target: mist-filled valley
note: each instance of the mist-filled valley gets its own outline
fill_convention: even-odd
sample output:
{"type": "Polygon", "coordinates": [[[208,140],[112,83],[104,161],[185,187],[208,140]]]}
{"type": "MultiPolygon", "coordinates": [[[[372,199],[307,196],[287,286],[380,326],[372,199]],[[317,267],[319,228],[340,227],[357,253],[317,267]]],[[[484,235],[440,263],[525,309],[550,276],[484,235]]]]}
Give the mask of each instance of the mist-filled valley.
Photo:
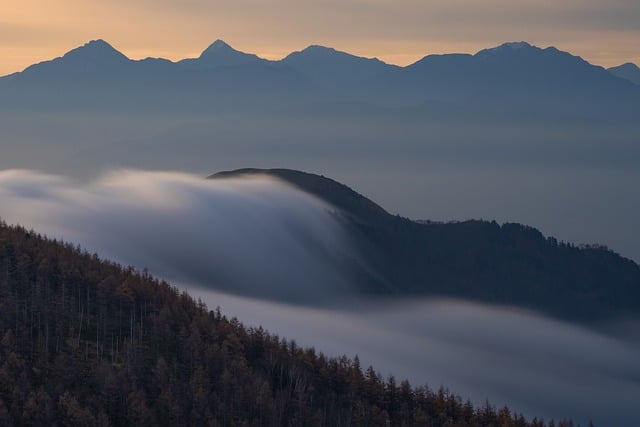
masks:
{"type": "Polygon", "coordinates": [[[244,115],[224,114],[208,116],[73,113],[34,113],[29,115],[8,112],[0,115],[0,126],[3,130],[1,168],[26,168],[87,179],[116,167],[161,170],[177,170],[205,175],[213,171],[249,167],[287,167],[319,173],[349,184],[395,213],[412,218],[447,221],[480,218],[525,223],[564,240],[580,243],[600,243],[636,260],[640,259],[639,237],[635,219],[640,215],[640,193],[633,188],[639,180],[640,150],[637,143],[640,130],[637,124],[567,123],[449,120],[356,115],[244,115]]]}
{"type": "Polygon", "coordinates": [[[640,337],[637,333],[637,318],[614,318],[585,326],[519,308],[450,299],[363,296],[351,267],[370,268],[352,240],[339,208],[276,178],[262,175],[205,180],[201,176],[170,172],[114,171],[82,184],[76,179],[22,170],[0,172],[0,218],[76,244],[113,260],[170,280],[194,296],[251,326],[259,326],[332,356],[357,354],[365,367],[371,364],[381,373],[436,388],[441,384],[481,405],[486,399],[530,416],[560,419],[570,417],[584,425],[590,420],[603,426],[613,418],[620,427],[637,423],[634,397],[640,392],[640,337]]]}

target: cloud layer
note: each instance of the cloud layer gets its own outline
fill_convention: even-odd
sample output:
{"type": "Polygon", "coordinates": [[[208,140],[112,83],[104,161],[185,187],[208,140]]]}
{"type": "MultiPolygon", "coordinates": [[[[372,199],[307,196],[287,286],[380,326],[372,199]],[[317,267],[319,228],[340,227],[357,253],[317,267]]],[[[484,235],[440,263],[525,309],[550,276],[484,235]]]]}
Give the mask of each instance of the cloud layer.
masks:
{"type": "Polygon", "coordinates": [[[172,281],[213,308],[219,305],[225,314],[237,317],[247,325],[260,326],[331,355],[359,355],[363,367],[370,364],[383,373],[435,388],[442,385],[480,405],[487,399],[497,405],[506,405],[529,416],[570,417],[585,426],[590,419],[597,425],[636,426],[640,421],[637,410],[637,397],[640,393],[640,328],[634,323],[625,331],[617,324],[598,332],[519,310],[446,300],[372,301],[348,299],[353,290],[347,267],[358,260],[339,221],[329,206],[283,183],[269,179],[235,179],[206,181],[194,175],[162,172],[116,171],[83,185],[66,178],[22,170],[0,171],[0,216],[10,223],[20,223],[53,237],[60,237],[120,262],[149,270],[172,281]]]}
{"type": "Polygon", "coordinates": [[[607,335],[520,310],[448,300],[401,301],[341,306],[332,310],[317,308],[313,309],[246,299],[190,288],[190,293],[198,296],[211,307],[220,306],[225,314],[236,316],[248,325],[260,325],[283,336],[296,339],[299,344],[312,346],[330,355],[358,355],[363,366],[371,364],[385,376],[393,374],[398,382],[406,377],[415,385],[427,384],[436,390],[441,384],[479,405],[484,404],[485,399],[498,406],[506,404],[513,410],[528,416],[561,419],[570,418],[584,427],[590,420],[597,426],[615,425],[619,427],[637,426],[640,421],[636,401],[640,391],[640,338],[637,334],[638,324],[631,326],[636,332],[636,337],[620,333],[607,335]]]}
{"type": "Polygon", "coordinates": [[[81,185],[61,177],[20,170],[0,171],[0,216],[10,223],[20,223],[53,237],[61,237],[123,264],[149,268],[153,273],[172,280],[194,283],[210,288],[231,290],[236,293],[288,301],[313,303],[350,293],[349,263],[355,260],[345,233],[329,207],[312,197],[275,180],[264,178],[251,178],[208,181],[196,176],[178,173],[122,171],[109,173],[87,185],[81,185]]]}

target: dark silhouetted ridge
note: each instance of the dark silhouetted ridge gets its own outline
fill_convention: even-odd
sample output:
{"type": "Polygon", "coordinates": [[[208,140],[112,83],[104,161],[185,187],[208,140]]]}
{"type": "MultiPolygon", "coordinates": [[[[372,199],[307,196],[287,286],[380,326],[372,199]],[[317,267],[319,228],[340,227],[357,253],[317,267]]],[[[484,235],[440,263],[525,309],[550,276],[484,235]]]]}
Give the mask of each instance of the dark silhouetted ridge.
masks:
{"type": "Polygon", "coordinates": [[[576,246],[544,235],[535,228],[515,223],[501,224],[479,220],[446,223],[414,221],[390,214],[373,202],[342,184],[322,176],[286,169],[242,169],[235,171],[218,173],[209,177],[215,179],[256,175],[264,175],[281,179],[327,202],[346,214],[348,229],[369,269],[359,272],[361,292],[373,295],[401,296],[420,295],[444,296],[521,307],[548,313],[560,318],[586,322],[629,316],[640,317],[640,266],[600,245],[576,246]]]}

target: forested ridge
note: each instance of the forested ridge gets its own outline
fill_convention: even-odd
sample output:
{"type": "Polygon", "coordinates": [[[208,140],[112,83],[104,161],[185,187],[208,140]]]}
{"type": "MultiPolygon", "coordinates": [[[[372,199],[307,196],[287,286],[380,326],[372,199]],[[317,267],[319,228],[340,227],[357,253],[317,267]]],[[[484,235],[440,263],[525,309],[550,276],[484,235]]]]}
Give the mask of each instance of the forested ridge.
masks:
{"type": "Polygon", "coordinates": [[[209,178],[216,179],[255,175],[265,175],[280,179],[330,204],[345,217],[346,227],[368,266],[356,278],[363,293],[386,296],[409,296],[422,295],[451,297],[487,303],[521,307],[575,322],[587,323],[629,316],[640,316],[640,266],[601,245],[574,245],[543,234],[533,227],[515,223],[498,224],[494,221],[474,220],[451,222],[414,221],[389,213],[375,203],[343,184],[326,177],[290,169],[242,169],[215,174],[209,178]]]}
{"type": "Polygon", "coordinates": [[[0,425],[93,426],[145,425],[298,426],[571,426],[571,422],[545,422],[537,419],[527,420],[506,408],[496,409],[488,403],[478,408],[447,391],[412,386],[391,377],[384,379],[372,368],[362,369],[357,358],[330,358],[258,328],[246,328],[236,319],[228,319],[218,310],[211,311],[185,293],[145,273],[104,261],[67,243],[46,239],[34,232],[0,223],[0,425]]]}

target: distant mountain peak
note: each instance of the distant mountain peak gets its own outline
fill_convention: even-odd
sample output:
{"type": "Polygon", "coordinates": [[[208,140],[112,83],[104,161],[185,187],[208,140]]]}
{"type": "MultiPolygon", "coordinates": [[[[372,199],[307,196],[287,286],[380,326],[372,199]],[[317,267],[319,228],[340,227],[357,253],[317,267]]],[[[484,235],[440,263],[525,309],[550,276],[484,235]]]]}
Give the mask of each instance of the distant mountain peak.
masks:
{"type": "Polygon", "coordinates": [[[35,73],[42,76],[50,75],[51,76],[56,75],[60,76],[66,73],[72,73],[68,75],[84,74],[101,70],[108,73],[126,66],[131,62],[129,58],[117,50],[107,42],[101,39],[95,39],[69,51],[61,57],[31,65],[24,70],[21,74],[32,75],[35,73]]]}
{"type": "Polygon", "coordinates": [[[108,49],[112,49],[116,50],[110,44],[103,39],[95,39],[89,41],[82,46],[82,47],[87,48],[95,48],[99,49],[103,48],[108,49]]]}
{"type": "Polygon", "coordinates": [[[614,67],[608,69],[607,71],[613,75],[627,80],[637,85],[640,85],[640,67],[633,63],[628,62],[621,65],[614,67]]]}
{"type": "Polygon", "coordinates": [[[255,55],[242,52],[235,49],[221,39],[217,39],[203,51],[198,59],[186,59],[179,62],[184,66],[194,68],[204,67],[207,68],[213,68],[221,66],[237,66],[260,61],[260,58],[255,55]]]}
{"type": "Polygon", "coordinates": [[[212,43],[211,48],[231,48],[231,46],[223,40],[221,39],[217,39],[212,43]]]}
{"type": "Polygon", "coordinates": [[[392,67],[376,58],[368,58],[355,55],[330,47],[319,45],[310,45],[303,50],[290,53],[283,61],[288,63],[295,62],[309,62],[315,64],[322,63],[347,62],[356,63],[358,62],[371,65],[372,63],[378,67],[392,67]]]}
{"type": "Polygon", "coordinates": [[[220,39],[217,39],[201,53],[200,58],[207,57],[207,56],[219,54],[223,52],[239,52],[234,49],[226,42],[220,39]]]}
{"type": "Polygon", "coordinates": [[[117,60],[119,61],[128,60],[128,58],[103,39],[96,39],[88,42],[83,45],[68,52],[62,57],[65,59],[82,59],[92,61],[117,60]]]}
{"type": "Polygon", "coordinates": [[[524,52],[537,51],[543,51],[539,47],[532,45],[527,42],[523,41],[519,41],[515,42],[507,42],[495,47],[481,50],[475,55],[477,56],[500,55],[517,53],[520,54],[524,52]]]}
{"type": "Polygon", "coordinates": [[[292,59],[297,60],[303,59],[307,60],[311,59],[316,60],[321,60],[340,57],[356,57],[348,53],[339,51],[333,48],[320,45],[310,45],[305,48],[299,51],[295,51],[290,54],[283,60],[287,62],[292,59]]]}
{"type": "Polygon", "coordinates": [[[628,62],[621,65],[607,69],[611,72],[619,71],[621,72],[632,73],[636,74],[640,73],[640,67],[634,63],[628,62]]]}
{"type": "Polygon", "coordinates": [[[516,50],[526,48],[530,48],[534,47],[534,46],[524,41],[520,41],[516,42],[508,42],[504,43],[496,48],[497,49],[509,49],[516,50]]]}
{"type": "Polygon", "coordinates": [[[334,53],[338,52],[337,50],[331,47],[328,47],[320,45],[309,45],[309,46],[302,50],[301,52],[314,53],[334,53]]]}

